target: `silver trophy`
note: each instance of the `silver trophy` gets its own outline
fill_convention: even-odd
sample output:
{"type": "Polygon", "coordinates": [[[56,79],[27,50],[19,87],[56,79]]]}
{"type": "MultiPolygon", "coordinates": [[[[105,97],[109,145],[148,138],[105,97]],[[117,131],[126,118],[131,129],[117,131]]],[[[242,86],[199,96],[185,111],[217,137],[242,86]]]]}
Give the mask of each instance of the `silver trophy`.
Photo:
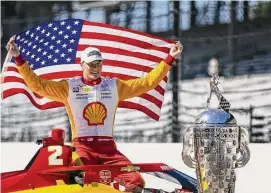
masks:
{"type": "Polygon", "coordinates": [[[230,108],[230,103],[223,97],[218,88],[218,61],[209,61],[209,73],[212,77],[210,83],[210,94],[207,103],[207,109],[198,115],[193,126],[187,129],[184,134],[182,158],[184,162],[188,167],[195,168],[198,182],[198,193],[235,193],[235,184],[236,178],[235,169],[246,165],[250,158],[250,152],[248,147],[249,137],[247,130],[237,125],[236,118],[229,112],[230,108]],[[209,109],[210,100],[214,92],[220,104],[220,108],[216,109],[209,109]]]}

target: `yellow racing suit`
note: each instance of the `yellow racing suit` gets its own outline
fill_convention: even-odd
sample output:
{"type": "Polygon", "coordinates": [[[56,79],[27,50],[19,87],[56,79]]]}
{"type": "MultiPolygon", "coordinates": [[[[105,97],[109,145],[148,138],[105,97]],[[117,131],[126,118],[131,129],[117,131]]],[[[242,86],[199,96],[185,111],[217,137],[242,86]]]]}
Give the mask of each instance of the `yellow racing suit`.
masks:
{"type": "MultiPolygon", "coordinates": [[[[55,81],[43,79],[36,75],[26,62],[20,56],[15,59],[19,71],[30,90],[44,97],[64,103],[69,117],[72,134],[73,144],[76,148],[76,152],[73,156],[74,164],[132,164],[127,158],[117,150],[113,137],[113,128],[116,109],[120,101],[133,97],[141,95],[156,87],[164,78],[170,69],[174,58],[169,55],[166,59],[160,62],[157,67],[150,71],[145,77],[135,79],[127,80],[104,78],[100,78],[94,81],[87,81],[82,78],[75,78],[67,80],[55,81]]],[[[137,187],[144,187],[144,182],[138,172],[130,172],[118,176],[115,180],[125,187],[125,191],[132,191],[137,187]]]]}

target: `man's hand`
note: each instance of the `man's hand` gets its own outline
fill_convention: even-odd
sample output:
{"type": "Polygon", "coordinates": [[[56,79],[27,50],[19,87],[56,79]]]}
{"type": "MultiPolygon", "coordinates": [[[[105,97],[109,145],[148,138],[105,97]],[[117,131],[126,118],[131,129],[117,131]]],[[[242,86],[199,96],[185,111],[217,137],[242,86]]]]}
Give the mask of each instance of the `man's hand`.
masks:
{"type": "Polygon", "coordinates": [[[13,38],[12,36],[6,46],[7,51],[14,57],[18,57],[20,54],[20,52],[18,48],[15,43],[15,36],[13,36],[13,38]]]}
{"type": "Polygon", "coordinates": [[[172,57],[176,58],[179,57],[182,52],[183,48],[183,46],[179,41],[170,49],[170,53],[169,53],[172,57]]]}

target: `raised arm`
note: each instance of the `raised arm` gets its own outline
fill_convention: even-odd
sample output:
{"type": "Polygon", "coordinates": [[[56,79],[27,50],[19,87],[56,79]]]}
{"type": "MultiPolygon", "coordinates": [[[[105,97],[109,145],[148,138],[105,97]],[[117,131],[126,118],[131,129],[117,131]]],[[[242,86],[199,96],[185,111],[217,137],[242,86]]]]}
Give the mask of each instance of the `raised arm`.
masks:
{"type": "Polygon", "coordinates": [[[7,45],[7,48],[9,52],[15,59],[16,64],[19,72],[22,76],[26,84],[32,92],[34,92],[40,95],[41,96],[46,97],[55,101],[58,101],[63,102],[67,99],[68,95],[68,84],[66,80],[58,81],[54,81],[43,79],[36,75],[33,71],[29,66],[27,62],[25,62],[20,54],[19,50],[16,45],[14,41],[14,38],[11,38],[7,45]]]}
{"type": "Polygon", "coordinates": [[[123,100],[137,96],[139,96],[144,93],[148,92],[150,90],[154,89],[164,78],[168,72],[171,68],[171,66],[176,57],[177,57],[181,54],[182,50],[182,46],[178,41],[171,49],[169,54],[166,59],[161,61],[158,66],[148,73],[145,77],[141,78],[134,79],[128,80],[123,80],[117,79],[117,84],[119,100],[123,100]]]}

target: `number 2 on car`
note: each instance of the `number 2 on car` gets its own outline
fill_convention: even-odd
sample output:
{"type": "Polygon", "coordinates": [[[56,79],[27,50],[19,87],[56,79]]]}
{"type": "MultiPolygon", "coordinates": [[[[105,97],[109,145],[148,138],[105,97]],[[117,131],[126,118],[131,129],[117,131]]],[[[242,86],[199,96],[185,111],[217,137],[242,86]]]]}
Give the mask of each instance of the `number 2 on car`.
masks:
{"type": "Polygon", "coordinates": [[[62,156],[62,146],[48,146],[48,152],[54,152],[48,157],[49,165],[63,165],[63,159],[58,158],[60,157],[61,154],[62,156]]]}

